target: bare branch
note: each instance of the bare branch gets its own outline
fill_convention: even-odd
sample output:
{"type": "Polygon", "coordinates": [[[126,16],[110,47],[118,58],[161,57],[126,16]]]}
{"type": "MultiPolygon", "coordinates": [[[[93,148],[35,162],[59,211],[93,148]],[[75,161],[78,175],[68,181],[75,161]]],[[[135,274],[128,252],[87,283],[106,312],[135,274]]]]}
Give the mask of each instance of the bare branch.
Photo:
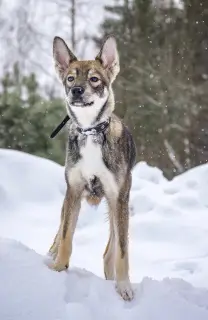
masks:
{"type": "Polygon", "coordinates": [[[184,172],[184,168],[183,167],[179,161],[176,156],[176,154],[173,148],[170,144],[167,139],[164,139],[164,145],[166,149],[167,153],[169,157],[169,158],[175,167],[178,171],[180,173],[184,172]]]}

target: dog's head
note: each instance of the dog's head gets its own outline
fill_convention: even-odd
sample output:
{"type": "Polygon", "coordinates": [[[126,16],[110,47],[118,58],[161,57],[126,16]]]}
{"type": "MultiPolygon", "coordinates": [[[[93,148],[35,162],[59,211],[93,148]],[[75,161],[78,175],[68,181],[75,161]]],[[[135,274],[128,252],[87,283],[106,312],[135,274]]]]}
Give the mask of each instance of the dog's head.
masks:
{"type": "Polygon", "coordinates": [[[104,42],[99,53],[94,60],[86,61],[82,61],[78,60],[68,47],[64,40],[59,37],[54,37],[53,48],[53,55],[55,62],[55,66],[57,73],[65,88],[66,98],[67,102],[71,108],[102,108],[109,96],[111,89],[111,84],[115,79],[119,71],[119,61],[115,38],[110,36],[104,42]]]}

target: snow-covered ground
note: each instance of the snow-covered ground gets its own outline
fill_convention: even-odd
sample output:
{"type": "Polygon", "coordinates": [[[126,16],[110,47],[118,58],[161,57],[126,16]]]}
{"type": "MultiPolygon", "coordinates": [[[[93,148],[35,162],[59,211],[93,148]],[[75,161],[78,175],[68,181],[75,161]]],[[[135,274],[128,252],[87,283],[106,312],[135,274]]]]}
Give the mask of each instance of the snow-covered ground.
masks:
{"type": "Polygon", "coordinates": [[[0,149],[0,316],[0,320],[67,319],[98,319],[179,320],[208,320],[208,164],[198,167],[170,181],[166,180],[159,169],[151,167],[144,163],[138,163],[133,170],[133,183],[131,193],[130,210],[131,214],[130,231],[130,275],[136,292],[135,299],[131,302],[125,302],[116,294],[113,283],[103,280],[102,254],[108,238],[108,225],[106,221],[107,208],[104,201],[96,210],[83,203],[74,240],[71,268],[67,272],[57,273],[48,269],[43,262],[43,256],[47,251],[52,241],[58,226],[61,206],[65,190],[64,168],[50,161],[16,151],[0,149]]]}

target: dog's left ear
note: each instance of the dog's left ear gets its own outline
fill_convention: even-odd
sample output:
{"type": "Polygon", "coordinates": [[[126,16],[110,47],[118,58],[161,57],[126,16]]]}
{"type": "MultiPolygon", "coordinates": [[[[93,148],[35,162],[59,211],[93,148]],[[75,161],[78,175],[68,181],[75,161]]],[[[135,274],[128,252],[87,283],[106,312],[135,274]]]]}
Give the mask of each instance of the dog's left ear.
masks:
{"type": "Polygon", "coordinates": [[[53,55],[55,63],[55,68],[58,75],[61,80],[63,81],[66,72],[71,62],[78,60],[68,47],[64,40],[61,38],[57,36],[54,38],[53,45],[53,55]]]}
{"type": "Polygon", "coordinates": [[[96,60],[99,60],[104,68],[108,70],[110,73],[112,82],[116,77],[120,70],[119,61],[119,57],[117,49],[116,41],[114,37],[112,36],[108,36],[110,37],[107,37],[103,44],[99,53],[96,58],[96,60]]]}

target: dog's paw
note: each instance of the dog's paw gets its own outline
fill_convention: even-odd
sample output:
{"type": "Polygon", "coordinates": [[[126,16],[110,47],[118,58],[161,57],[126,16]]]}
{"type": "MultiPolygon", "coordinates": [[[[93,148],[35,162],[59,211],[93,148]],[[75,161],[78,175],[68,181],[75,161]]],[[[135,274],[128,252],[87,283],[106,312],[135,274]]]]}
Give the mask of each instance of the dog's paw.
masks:
{"type": "Polygon", "coordinates": [[[68,263],[64,263],[57,261],[53,262],[55,261],[48,261],[47,266],[52,270],[60,272],[69,268],[67,267],[69,266],[68,263]]]}
{"type": "Polygon", "coordinates": [[[117,282],[116,287],[117,292],[119,293],[122,298],[126,301],[131,301],[134,297],[134,292],[129,281],[119,281],[121,282],[117,282]]]}

